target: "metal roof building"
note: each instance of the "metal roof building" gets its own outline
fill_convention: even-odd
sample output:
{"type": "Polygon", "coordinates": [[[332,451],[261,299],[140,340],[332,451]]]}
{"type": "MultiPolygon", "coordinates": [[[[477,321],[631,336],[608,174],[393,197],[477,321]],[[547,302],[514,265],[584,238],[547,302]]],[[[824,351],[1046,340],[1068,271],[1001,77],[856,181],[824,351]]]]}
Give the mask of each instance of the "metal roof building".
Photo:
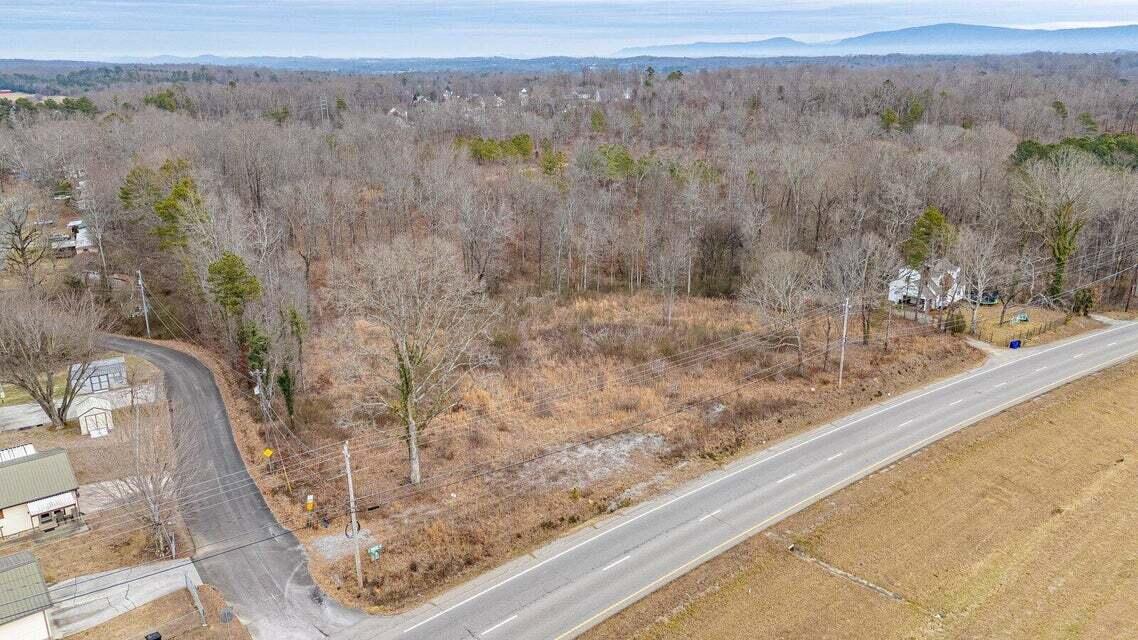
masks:
{"type": "Polygon", "coordinates": [[[38,561],[31,552],[25,551],[0,558],[0,594],[5,594],[0,604],[0,632],[8,624],[46,610],[51,606],[51,599],[38,561]]]}
{"type": "Polygon", "coordinates": [[[106,359],[90,361],[85,372],[81,377],[82,364],[73,364],[70,368],[70,374],[73,380],[81,383],[81,393],[94,393],[122,387],[127,384],[127,375],[125,358],[120,356],[106,359]]]}
{"type": "Polygon", "coordinates": [[[78,485],[65,449],[52,449],[0,462],[0,510],[16,505],[28,503],[41,499],[77,490],[78,485]]]}

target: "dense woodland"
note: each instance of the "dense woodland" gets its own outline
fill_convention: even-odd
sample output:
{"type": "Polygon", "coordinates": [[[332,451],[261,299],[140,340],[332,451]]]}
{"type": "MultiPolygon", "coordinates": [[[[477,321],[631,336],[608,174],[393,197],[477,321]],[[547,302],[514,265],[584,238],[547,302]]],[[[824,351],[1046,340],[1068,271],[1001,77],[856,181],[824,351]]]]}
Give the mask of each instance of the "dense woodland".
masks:
{"type": "MultiPolygon", "coordinates": [[[[537,334],[563,371],[584,338],[561,331],[565,314],[624,317],[650,300],[651,349],[618,334],[600,353],[619,363],[640,363],[765,324],[800,376],[810,376],[808,343],[824,341],[826,371],[843,300],[852,300],[851,334],[868,346],[872,328],[885,323],[876,349],[889,349],[888,285],[905,269],[931,288],[946,265],[956,265],[968,297],[947,311],[914,305],[903,312],[955,332],[978,331],[979,304],[996,301],[1002,323],[1008,305],[1031,303],[1072,314],[1132,304],[1138,255],[1138,56],[1034,56],[806,63],[699,71],[646,67],[630,71],[587,67],[565,74],[454,73],[365,75],[196,67],[191,69],[86,67],[55,72],[16,64],[20,89],[68,92],[67,99],[0,98],[0,205],[6,246],[3,286],[37,310],[52,296],[101,302],[103,328],[143,333],[137,272],[146,282],[152,332],[205,344],[219,353],[257,396],[264,419],[316,446],[377,425],[400,441],[398,483],[418,484],[433,473],[461,472],[464,457],[439,444],[421,469],[418,432],[469,399],[468,372],[528,370],[517,354],[521,335],[537,334]],[[58,262],[50,249],[48,228],[80,217],[100,251],[58,262]],[[691,326],[668,342],[677,306],[707,316],[701,338],[691,326]],[[331,406],[336,389],[351,400],[331,406]]],[[[564,435],[542,401],[534,401],[532,421],[554,440],[564,435]]],[[[752,352],[721,371],[754,376],[752,352]]],[[[613,396],[619,411],[633,416],[643,404],[613,396]]],[[[469,465],[489,438],[471,434],[469,465]]],[[[873,375],[877,355],[858,366],[873,375]]]]}
{"type": "Polygon", "coordinates": [[[349,309],[336,294],[357,285],[357,261],[401,238],[452,245],[480,294],[492,297],[652,290],[660,294],[665,324],[677,295],[733,297],[785,315],[802,306],[793,299],[820,301],[856,295],[865,321],[903,265],[919,271],[944,262],[963,266],[970,290],[1002,289],[1003,299],[1050,296],[1053,304],[1072,306],[1079,285],[1113,275],[1107,295],[1120,300],[1131,287],[1123,271],[1135,261],[1138,146],[1134,134],[1138,112],[1138,57],[1032,55],[851,68],[829,63],[702,72],[584,69],[579,73],[528,77],[500,73],[366,76],[212,68],[147,72],[83,68],[69,73],[106,79],[111,87],[58,101],[0,100],[0,150],[11,277],[31,286],[36,212],[55,193],[86,221],[103,252],[63,282],[108,294],[116,274],[145,274],[161,322],[224,347],[238,360],[250,360],[291,397],[304,391],[303,348],[307,334],[334,325],[349,309]],[[154,83],[173,72],[178,83],[154,83]]]}

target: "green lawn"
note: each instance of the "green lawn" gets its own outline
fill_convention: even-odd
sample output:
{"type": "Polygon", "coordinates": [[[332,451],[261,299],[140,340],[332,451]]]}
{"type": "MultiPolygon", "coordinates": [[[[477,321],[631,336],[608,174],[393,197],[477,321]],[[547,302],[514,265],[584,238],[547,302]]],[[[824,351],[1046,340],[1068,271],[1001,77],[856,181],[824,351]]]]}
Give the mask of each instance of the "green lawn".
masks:
{"type": "Polygon", "coordinates": [[[0,406],[9,406],[28,403],[33,401],[29,395],[22,389],[11,385],[3,385],[4,400],[0,400],[0,406]]]}
{"type": "MultiPolygon", "coordinates": [[[[129,355],[125,356],[128,372],[139,382],[152,381],[159,378],[160,372],[154,366],[144,359],[129,355]]],[[[32,398],[23,390],[8,383],[2,387],[6,398],[0,401],[0,406],[9,406],[33,402],[32,398]]],[[[104,359],[125,355],[117,352],[108,352],[98,355],[96,359],[104,359]]],[[[61,383],[67,374],[64,370],[56,374],[61,383]]]]}

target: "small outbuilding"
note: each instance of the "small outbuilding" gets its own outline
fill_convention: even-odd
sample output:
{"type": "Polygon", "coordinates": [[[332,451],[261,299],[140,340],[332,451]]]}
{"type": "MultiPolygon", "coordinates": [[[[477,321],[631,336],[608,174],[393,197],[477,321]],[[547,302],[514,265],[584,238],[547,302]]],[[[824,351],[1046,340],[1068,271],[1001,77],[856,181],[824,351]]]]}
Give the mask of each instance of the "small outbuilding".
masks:
{"type": "Polygon", "coordinates": [[[90,395],[92,396],[81,396],[72,403],[68,413],[68,420],[77,420],[81,434],[96,438],[108,435],[114,427],[113,415],[114,405],[110,400],[104,397],[90,395]]]}
{"type": "Polygon", "coordinates": [[[78,500],[78,485],[66,451],[58,448],[37,452],[31,444],[0,451],[0,536],[0,540],[31,533],[52,531],[61,525],[77,521],[80,515],[78,500]]]}
{"type": "Polygon", "coordinates": [[[75,220],[68,223],[67,225],[71,238],[74,243],[73,247],[76,253],[80,254],[89,253],[97,253],[98,249],[95,243],[92,239],[86,223],[82,220],[75,220]]]}
{"type": "MultiPolygon", "coordinates": [[[[127,382],[125,357],[116,357],[107,359],[92,361],[86,371],[86,377],[82,382],[80,393],[95,393],[125,387],[127,382]]],[[[70,373],[74,379],[79,378],[81,365],[76,364],[71,366],[70,373]]]]}
{"type": "Polygon", "coordinates": [[[49,612],[52,602],[38,561],[31,552],[25,551],[0,558],[0,593],[3,597],[0,601],[0,640],[48,640],[53,636],[49,612]]]}

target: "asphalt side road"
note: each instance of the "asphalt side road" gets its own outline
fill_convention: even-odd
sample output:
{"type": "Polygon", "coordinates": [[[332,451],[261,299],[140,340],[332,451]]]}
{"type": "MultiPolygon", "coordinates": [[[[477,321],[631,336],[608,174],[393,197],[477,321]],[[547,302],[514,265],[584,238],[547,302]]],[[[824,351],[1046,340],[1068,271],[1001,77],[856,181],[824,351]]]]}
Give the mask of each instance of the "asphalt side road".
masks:
{"type": "Polygon", "coordinates": [[[1054,344],[999,354],[982,367],[871,407],[782,442],[652,500],[583,529],[440,596],[429,603],[401,616],[368,618],[332,636],[341,640],[414,639],[557,639],[574,637],[669,581],[775,523],[851,483],[973,423],[1078,378],[1138,355],[1138,323],[1118,323],[1098,331],[1054,344]]]}
{"type": "Polygon", "coordinates": [[[225,408],[210,371],[190,355],[146,342],[108,336],[107,347],[147,358],[164,372],[168,394],[199,430],[203,463],[198,480],[213,481],[220,494],[184,507],[197,550],[194,562],[203,581],[219,588],[257,640],[331,637],[344,640],[485,638],[542,639],[574,637],[662,585],[769,526],[857,480],[968,425],[1077,378],[1138,355],[1138,323],[1123,323],[1058,343],[994,356],[983,367],[873,406],[760,451],[653,500],[595,523],[435,598],[432,602],[397,617],[369,617],[336,604],[322,594],[308,573],[305,551],[293,535],[280,527],[247,473],[232,436],[225,408]]]}
{"type": "Polygon", "coordinates": [[[186,412],[186,424],[200,430],[196,435],[200,444],[201,467],[194,478],[195,492],[211,486],[218,489],[209,496],[182,506],[196,549],[194,563],[203,581],[218,588],[256,640],[306,640],[324,637],[365,617],[363,613],[342,607],[324,595],[308,573],[306,551],[296,538],[280,526],[250,477],[234,441],[225,406],[210,370],[192,356],[151,343],[109,336],[104,341],[109,348],[143,357],[158,367],[164,375],[167,394],[179,411],[186,412]]]}

